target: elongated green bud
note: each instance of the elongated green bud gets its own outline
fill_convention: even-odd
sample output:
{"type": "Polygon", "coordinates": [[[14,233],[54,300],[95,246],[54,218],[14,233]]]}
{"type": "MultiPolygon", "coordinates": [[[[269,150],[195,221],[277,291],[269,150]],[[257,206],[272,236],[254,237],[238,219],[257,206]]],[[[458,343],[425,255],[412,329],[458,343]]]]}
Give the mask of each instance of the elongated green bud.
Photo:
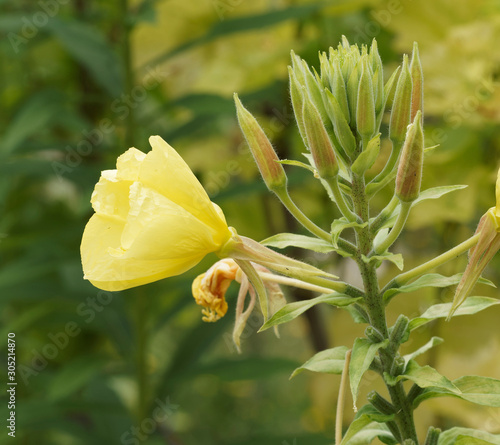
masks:
{"type": "Polygon", "coordinates": [[[421,121],[421,114],[419,110],[416,115],[413,123],[409,126],[399,162],[396,180],[395,194],[402,202],[412,202],[419,196],[421,184],[424,155],[424,139],[421,121]]]}
{"type": "Polygon", "coordinates": [[[423,72],[419,54],[418,46],[417,42],[414,42],[412,57],[410,68],[412,83],[411,115],[410,119],[413,121],[417,111],[421,111],[423,120],[423,72]]]}
{"type": "Polygon", "coordinates": [[[376,408],[380,413],[387,415],[395,414],[397,410],[392,404],[383,397],[375,391],[371,391],[368,395],[367,398],[370,404],[376,408]]]}
{"type": "Polygon", "coordinates": [[[290,92],[292,105],[294,113],[300,134],[305,144],[308,148],[307,137],[305,131],[303,116],[304,94],[305,94],[304,87],[300,85],[292,68],[288,66],[289,72],[290,92]]]}
{"type": "Polygon", "coordinates": [[[339,168],[332,144],[329,137],[320,115],[317,109],[309,99],[305,99],[303,109],[303,119],[309,147],[311,151],[316,168],[320,177],[324,179],[333,179],[338,175],[339,168]]]}
{"type": "Polygon", "coordinates": [[[341,110],[348,124],[349,124],[350,120],[350,114],[348,104],[345,84],[341,69],[338,60],[332,61],[333,69],[331,91],[333,95],[337,100],[339,104],[341,110]]]}
{"type": "Polygon", "coordinates": [[[441,431],[439,428],[435,428],[431,426],[428,431],[425,443],[424,445],[438,445],[439,439],[440,433],[441,435],[441,431]]]}
{"type": "Polygon", "coordinates": [[[371,139],[375,132],[376,124],[375,103],[371,69],[368,64],[366,56],[362,60],[362,69],[359,82],[356,113],[356,117],[357,129],[362,138],[362,140],[367,142],[371,139]]]}
{"type": "Polygon", "coordinates": [[[393,376],[398,376],[404,373],[406,363],[404,358],[400,356],[397,356],[394,360],[391,367],[390,374],[393,376]]]}
{"type": "Polygon", "coordinates": [[[393,105],[391,113],[389,128],[389,137],[395,146],[401,146],[402,142],[404,141],[407,128],[410,122],[410,114],[412,95],[412,80],[408,65],[408,57],[404,55],[403,60],[403,64],[396,88],[393,105]]]}
{"type": "Polygon", "coordinates": [[[365,335],[371,342],[376,343],[380,343],[385,340],[383,336],[377,329],[372,326],[368,326],[365,330],[365,335]]]}
{"type": "Polygon", "coordinates": [[[397,350],[400,344],[407,340],[408,332],[409,321],[408,317],[404,316],[405,315],[400,315],[391,331],[389,338],[390,344],[393,347],[397,350]]]}
{"type": "Polygon", "coordinates": [[[326,98],[327,111],[331,121],[333,123],[335,134],[341,146],[349,158],[353,159],[356,151],[356,141],[347,121],[337,100],[329,90],[325,90],[326,98]]]}
{"type": "Polygon", "coordinates": [[[308,94],[310,98],[316,107],[324,123],[328,121],[328,115],[324,104],[323,95],[323,89],[320,78],[316,71],[313,68],[314,74],[310,70],[306,62],[303,60],[304,73],[305,77],[306,87],[308,94]]]}
{"type": "Polygon", "coordinates": [[[237,115],[239,124],[256,162],[262,177],[269,190],[276,192],[286,188],[287,178],[284,170],[269,140],[256,120],[250,112],[244,108],[236,93],[235,92],[234,97],[237,110],[237,115]]]}
{"type": "Polygon", "coordinates": [[[369,57],[373,74],[373,79],[375,102],[375,106],[377,113],[383,105],[384,95],[383,70],[383,64],[378,51],[378,47],[377,43],[375,39],[373,39],[370,49],[369,57]]]}
{"type": "Polygon", "coordinates": [[[350,118],[351,124],[356,122],[357,112],[357,105],[358,95],[359,83],[361,72],[360,63],[358,62],[354,67],[351,72],[347,81],[347,95],[350,114],[350,118]]]}

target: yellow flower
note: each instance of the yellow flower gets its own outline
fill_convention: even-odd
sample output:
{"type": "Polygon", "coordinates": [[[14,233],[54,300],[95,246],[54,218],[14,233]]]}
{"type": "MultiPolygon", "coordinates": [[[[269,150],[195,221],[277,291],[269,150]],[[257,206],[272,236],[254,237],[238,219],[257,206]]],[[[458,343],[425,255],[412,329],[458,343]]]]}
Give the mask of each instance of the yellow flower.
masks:
{"type": "Polygon", "coordinates": [[[132,147],[118,158],[116,170],[103,171],[90,200],[95,212],[86,226],[81,243],[81,253],[84,277],[100,289],[115,291],[126,289],[183,273],[198,263],[207,253],[219,251],[232,235],[220,208],[210,200],[207,194],[187,165],[174,149],[158,136],[152,136],[149,140],[153,150],[146,154],[132,147]]]}
{"type": "Polygon", "coordinates": [[[496,206],[489,209],[482,217],[476,230],[476,235],[478,235],[478,241],[476,245],[470,249],[468,264],[460,282],[457,287],[451,309],[447,319],[450,319],[454,313],[463,302],[469,295],[487,265],[500,249],[500,171],[499,169],[496,184],[496,206]]]}

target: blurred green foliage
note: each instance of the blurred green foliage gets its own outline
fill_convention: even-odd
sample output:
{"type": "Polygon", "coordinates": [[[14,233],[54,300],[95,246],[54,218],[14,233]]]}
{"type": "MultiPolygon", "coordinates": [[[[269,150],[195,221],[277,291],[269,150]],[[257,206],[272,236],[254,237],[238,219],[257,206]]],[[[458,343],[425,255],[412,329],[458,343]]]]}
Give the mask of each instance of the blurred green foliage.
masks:
{"type": "MultiPolygon", "coordinates": [[[[17,360],[16,444],[88,444],[322,444],[331,443],[338,377],[304,374],[289,382],[288,374],[320,348],[348,343],[363,329],[329,307],[312,311],[281,331],[281,341],[268,332],[256,335],[261,319],[253,317],[243,339],[243,355],[237,355],[230,341],[232,314],[214,325],[203,324],[189,292],[192,279],[212,263],[210,257],[189,274],[117,294],[98,291],[82,278],[78,243],[91,212],[89,198],[101,170],[114,168],[115,158],[131,145],[148,152],[147,136],[157,133],[179,150],[238,232],[260,240],[279,231],[299,230],[262,184],[237,127],[231,95],[235,90],[263,124],[281,157],[301,159],[302,148],[289,103],[286,68],[291,48],[314,65],[318,51],[336,45],[343,33],[353,42],[368,43],[376,36],[383,61],[390,67],[418,41],[424,67],[427,145],[441,144],[428,158],[423,187],[464,183],[470,187],[424,206],[410,216],[409,230],[395,248],[405,254],[407,268],[460,242],[472,232],[481,214],[494,203],[494,181],[500,158],[500,59],[496,50],[500,42],[500,8],[497,1],[405,0],[294,0],[154,0],[106,2],[102,0],[0,1],[0,104],[0,309],[1,381],[6,375],[7,332],[15,332],[17,360]]],[[[498,308],[488,313],[450,323],[436,322],[421,333],[422,344],[438,333],[447,341],[427,358],[451,378],[467,373],[500,376],[500,334],[497,327],[498,308]]],[[[500,433],[500,412],[445,400],[430,403],[426,412],[417,412],[423,430],[429,422],[442,427],[461,425],[500,433]]],[[[291,191],[309,216],[326,228],[334,215],[323,192],[308,173],[289,167],[291,191]]],[[[395,309],[412,316],[436,300],[451,298],[450,290],[425,292],[401,298],[395,309]]],[[[346,279],[358,281],[349,262],[320,254],[305,260],[330,268],[346,279]]],[[[490,265],[488,278],[500,283],[499,258],[490,265]]],[[[0,418],[8,418],[7,395],[1,390],[0,418]]],[[[450,275],[463,269],[463,259],[445,267],[450,275]]],[[[372,382],[369,376],[360,396],[364,398],[372,382]]],[[[2,426],[0,444],[11,440],[2,426]]],[[[384,206],[390,191],[375,198],[384,206]]],[[[288,294],[289,299],[310,297],[306,294],[288,294]]],[[[498,292],[481,288],[481,292],[494,297],[498,292]]]]}

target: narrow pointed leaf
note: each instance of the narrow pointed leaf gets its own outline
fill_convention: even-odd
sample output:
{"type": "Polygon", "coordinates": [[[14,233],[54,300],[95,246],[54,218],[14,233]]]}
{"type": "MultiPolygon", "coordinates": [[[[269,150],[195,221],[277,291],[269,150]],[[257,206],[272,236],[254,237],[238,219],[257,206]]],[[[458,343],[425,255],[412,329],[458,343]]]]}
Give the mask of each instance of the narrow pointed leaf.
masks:
{"type": "Polygon", "coordinates": [[[413,352],[404,356],[404,358],[407,365],[410,360],[411,360],[420,355],[423,354],[432,348],[443,343],[444,341],[442,338],[438,337],[432,337],[425,345],[413,352]]]}
{"type": "Polygon", "coordinates": [[[361,298],[353,298],[346,295],[334,292],[335,293],[323,295],[309,300],[295,302],[287,304],[279,310],[268,320],[264,324],[260,329],[259,332],[263,331],[273,326],[276,326],[293,320],[306,311],[317,304],[324,303],[334,306],[343,307],[354,303],[361,298]]]}
{"type": "Polygon", "coordinates": [[[293,371],[289,379],[291,379],[305,370],[316,372],[334,374],[342,374],[345,361],[345,356],[348,349],[345,345],[329,349],[320,352],[316,354],[302,365],[293,371]]]}
{"type": "Polygon", "coordinates": [[[389,340],[386,340],[380,343],[373,343],[365,338],[357,338],[354,343],[351,355],[351,361],[349,367],[349,376],[351,391],[354,403],[356,403],[360,383],[363,375],[368,370],[376,355],[379,349],[387,346],[389,340]]]}
{"type": "MultiPolygon", "coordinates": [[[[474,296],[466,299],[464,303],[457,310],[453,316],[467,315],[471,315],[500,303],[500,300],[487,297],[474,296]]],[[[415,318],[410,321],[410,330],[413,330],[434,320],[440,318],[446,318],[448,315],[451,307],[451,303],[444,303],[431,306],[420,316],[415,318]]]]}

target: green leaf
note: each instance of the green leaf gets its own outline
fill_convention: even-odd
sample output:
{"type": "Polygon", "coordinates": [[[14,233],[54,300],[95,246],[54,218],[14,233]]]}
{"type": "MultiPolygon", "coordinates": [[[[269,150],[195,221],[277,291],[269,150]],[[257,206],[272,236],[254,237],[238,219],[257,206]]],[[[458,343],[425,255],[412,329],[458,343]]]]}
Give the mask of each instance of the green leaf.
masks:
{"type": "MultiPolygon", "coordinates": [[[[384,294],[384,299],[386,302],[393,298],[396,294],[412,292],[427,287],[442,288],[458,284],[460,281],[463,274],[459,273],[452,276],[448,277],[435,273],[431,273],[422,276],[416,280],[409,284],[404,285],[398,288],[394,288],[387,290],[384,294]]],[[[490,285],[496,287],[491,281],[484,279],[480,279],[481,283],[490,285]]]]}
{"type": "Polygon", "coordinates": [[[413,352],[404,356],[404,358],[407,365],[410,360],[411,360],[420,355],[426,352],[430,349],[434,347],[443,343],[444,341],[442,338],[438,337],[432,337],[425,345],[413,352]]]}
{"type": "Polygon", "coordinates": [[[294,370],[289,379],[291,379],[305,370],[316,372],[334,374],[341,374],[343,370],[345,362],[345,356],[348,349],[345,345],[318,352],[301,366],[294,370]]]}
{"type": "Polygon", "coordinates": [[[369,257],[362,255],[363,261],[368,264],[374,262],[376,263],[381,261],[386,260],[391,262],[397,266],[399,270],[402,270],[404,266],[404,262],[402,254],[394,254],[387,252],[379,255],[374,255],[369,257]]]}
{"type": "MultiPolygon", "coordinates": [[[[466,299],[464,303],[458,308],[454,315],[454,316],[467,315],[471,315],[500,303],[500,300],[487,297],[473,296],[466,299]]],[[[411,331],[428,323],[433,320],[439,318],[445,318],[448,316],[452,303],[445,303],[431,306],[420,316],[411,320],[409,326],[411,331]]]]}
{"type": "Polygon", "coordinates": [[[365,338],[356,338],[352,349],[350,365],[349,366],[349,377],[352,396],[354,404],[356,403],[360,383],[363,375],[368,370],[376,355],[379,349],[387,346],[389,340],[385,340],[380,343],[373,343],[365,338]]]}
{"type": "Polygon", "coordinates": [[[268,320],[264,324],[260,329],[259,332],[263,331],[273,326],[276,326],[293,320],[306,311],[317,304],[324,303],[334,306],[343,307],[352,304],[361,298],[353,298],[346,295],[334,292],[335,293],[323,295],[312,299],[290,303],[286,305],[279,310],[268,320]]]}
{"type": "Polygon", "coordinates": [[[97,28],[75,20],[71,21],[64,21],[54,18],[48,22],[47,29],[53,33],[58,39],[63,47],[88,70],[98,84],[102,87],[112,96],[117,97],[123,90],[123,77],[120,69],[121,65],[115,53],[102,34],[97,28]]]}
{"type": "Polygon", "coordinates": [[[261,244],[281,249],[292,246],[310,250],[321,253],[326,253],[336,250],[333,246],[325,240],[309,236],[293,234],[294,233],[281,233],[270,237],[262,241],[261,244]]]}
{"type": "Polygon", "coordinates": [[[364,431],[366,427],[373,428],[380,428],[379,423],[383,423],[392,420],[394,416],[383,415],[376,411],[372,406],[367,404],[358,411],[354,420],[350,425],[343,438],[340,445],[351,445],[355,444],[359,445],[371,442],[358,442],[356,436],[364,431]]]}
{"type": "Polygon", "coordinates": [[[469,436],[460,435],[457,438],[455,445],[495,445],[495,443],[476,438],[469,436]]]}
{"type": "Polygon", "coordinates": [[[299,161],[293,160],[280,160],[279,163],[287,165],[290,165],[300,167],[305,169],[313,173],[314,174],[315,173],[315,169],[312,166],[299,161]]]}
{"type": "Polygon", "coordinates": [[[461,190],[467,187],[467,185],[453,185],[449,186],[441,186],[428,189],[422,191],[417,199],[413,203],[413,207],[419,203],[425,200],[432,199],[437,199],[449,193],[457,190],[461,190]]]}
{"type": "Polygon", "coordinates": [[[420,387],[422,388],[426,388],[430,387],[443,389],[453,394],[460,394],[460,389],[455,386],[451,381],[439,373],[433,368],[427,365],[422,367],[416,362],[414,360],[410,360],[405,370],[404,374],[394,377],[384,373],[385,381],[391,385],[395,384],[399,381],[408,379],[412,381],[420,387]]]}
{"type": "Polygon", "coordinates": [[[331,228],[332,242],[335,247],[338,247],[338,240],[343,230],[350,228],[364,228],[369,224],[366,222],[364,223],[350,222],[344,217],[342,217],[333,221],[331,228]]]}
{"type": "MultiPolygon", "coordinates": [[[[467,187],[467,185],[454,185],[450,186],[441,186],[428,189],[421,192],[419,196],[412,204],[412,208],[422,202],[426,200],[433,199],[437,199],[449,193],[454,191],[463,189],[467,187]]],[[[381,228],[392,228],[399,214],[401,206],[398,204],[392,215],[386,221],[381,228]]],[[[369,188],[372,184],[369,184],[369,188]]],[[[367,189],[367,195],[368,193],[368,188],[367,189]]]]}
{"type": "Polygon", "coordinates": [[[480,405],[496,407],[500,407],[500,380],[487,377],[477,376],[463,376],[453,381],[453,384],[462,392],[459,394],[454,393],[442,388],[428,388],[420,395],[415,399],[414,404],[415,408],[424,401],[431,398],[448,396],[455,397],[480,405]]]}
{"type": "Polygon", "coordinates": [[[441,433],[439,440],[438,445],[452,445],[459,444],[464,445],[475,444],[480,445],[487,444],[500,445],[500,435],[494,435],[483,431],[467,428],[455,427],[441,433]],[[475,442],[472,440],[482,440],[484,442],[475,442]],[[470,442],[464,441],[465,440],[471,440],[470,442]]]}
{"type": "Polygon", "coordinates": [[[364,174],[366,170],[371,168],[378,157],[380,150],[380,133],[370,140],[367,147],[357,158],[354,162],[351,167],[352,172],[360,176],[364,174]]]}

